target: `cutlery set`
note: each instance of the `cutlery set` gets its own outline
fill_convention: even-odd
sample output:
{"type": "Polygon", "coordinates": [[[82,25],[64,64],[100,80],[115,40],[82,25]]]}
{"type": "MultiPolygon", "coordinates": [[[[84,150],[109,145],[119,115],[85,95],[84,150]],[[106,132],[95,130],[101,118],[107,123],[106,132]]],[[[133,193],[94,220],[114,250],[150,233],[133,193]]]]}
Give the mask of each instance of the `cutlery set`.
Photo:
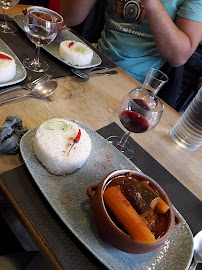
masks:
{"type": "Polygon", "coordinates": [[[52,76],[47,74],[44,75],[29,83],[22,85],[18,85],[9,87],[4,90],[0,91],[0,95],[2,95],[13,91],[20,90],[32,90],[38,83],[42,83],[51,79],[52,76]]]}
{"type": "Polygon", "coordinates": [[[0,105],[20,98],[27,97],[32,97],[40,99],[45,98],[46,98],[52,94],[56,89],[58,84],[56,80],[50,80],[52,76],[47,74],[44,75],[29,83],[22,85],[13,86],[6,89],[2,91],[0,91],[0,95],[1,95],[18,90],[26,90],[31,91],[31,93],[20,95],[19,95],[0,101],[0,105]]]}
{"type": "Polygon", "coordinates": [[[85,79],[85,80],[90,78],[91,77],[98,76],[111,75],[115,75],[119,73],[115,70],[111,70],[103,72],[97,72],[91,73],[92,71],[99,70],[110,69],[106,67],[93,67],[95,68],[87,69],[80,69],[72,68],[71,70],[74,74],[83,79],[85,79]]]}
{"type": "Polygon", "coordinates": [[[0,102],[0,106],[1,105],[8,102],[21,98],[27,97],[31,97],[41,99],[46,98],[52,94],[56,89],[58,84],[57,81],[53,80],[49,81],[48,81],[37,83],[33,89],[32,88],[31,93],[27,94],[19,95],[6,99],[0,102]]]}
{"type": "MultiPolygon", "coordinates": [[[[18,85],[6,88],[5,90],[0,91],[0,95],[1,95],[18,90],[28,90],[32,92],[28,94],[19,95],[6,99],[0,102],[0,105],[20,98],[27,97],[41,98],[45,98],[52,94],[55,90],[57,87],[57,82],[54,80],[49,81],[52,77],[51,75],[47,74],[44,75],[31,82],[27,83],[23,85],[18,85]]],[[[118,74],[119,73],[115,70],[110,70],[103,72],[98,72],[90,73],[95,70],[99,70],[110,69],[106,67],[92,67],[94,68],[86,69],[80,69],[72,68],[71,71],[76,75],[81,78],[85,80],[87,80],[91,77],[97,76],[112,75],[118,74]]]]}

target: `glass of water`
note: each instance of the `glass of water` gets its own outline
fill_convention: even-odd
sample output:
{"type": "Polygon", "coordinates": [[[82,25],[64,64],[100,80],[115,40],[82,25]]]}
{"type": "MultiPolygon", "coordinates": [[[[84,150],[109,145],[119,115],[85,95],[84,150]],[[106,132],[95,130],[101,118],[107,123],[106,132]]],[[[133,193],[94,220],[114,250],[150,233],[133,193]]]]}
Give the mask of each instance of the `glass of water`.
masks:
{"type": "Polygon", "coordinates": [[[49,44],[56,38],[57,34],[57,19],[52,12],[46,9],[46,10],[42,8],[40,10],[39,8],[35,9],[34,7],[28,9],[24,20],[24,29],[28,37],[31,41],[33,43],[36,45],[36,51],[34,59],[26,58],[23,62],[23,63],[26,68],[35,72],[43,72],[47,71],[49,67],[47,63],[46,62],[42,62],[39,60],[40,54],[40,48],[45,45],[49,44]]]}
{"type": "Polygon", "coordinates": [[[16,32],[16,27],[12,24],[8,24],[7,19],[7,11],[9,8],[18,4],[19,0],[0,0],[0,5],[2,6],[3,10],[3,23],[0,24],[0,32],[5,33],[12,33],[16,32]]]}

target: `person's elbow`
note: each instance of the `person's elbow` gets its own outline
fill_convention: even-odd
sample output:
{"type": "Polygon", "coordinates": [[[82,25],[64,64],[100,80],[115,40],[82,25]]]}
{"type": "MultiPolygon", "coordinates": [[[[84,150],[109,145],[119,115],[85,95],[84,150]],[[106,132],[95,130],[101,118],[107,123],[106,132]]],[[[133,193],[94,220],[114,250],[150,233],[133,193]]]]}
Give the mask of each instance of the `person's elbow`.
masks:
{"type": "Polygon", "coordinates": [[[71,16],[64,14],[60,14],[63,16],[64,22],[68,27],[72,27],[78,25],[83,22],[84,19],[80,17],[76,16],[71,16]]]}
{"type": "Polygon", "coordinates": [[[83,22],[79,19],[74,19],[70,20],[69,18],[65,19],[64,17],[64,21],[65,25],[68,25],[66,26],[71,27],[79,25],[79,24],[83,22]]]}
{"type": "Polygon", "coordinates": [[[200,36],[199,34],[195,37],[194,38],[187,35],[184,37],[187,37],[183,39],[179,42],[172,44],[170,45],[172,45],[170,50],[167,50],[168,53],[167,54],[168,59],[166,60],[174,67],[176,67],[184,65],[192,55],[194,53],[198,46],[200,41],[200,36]]]}
{"type": "Polygon", "coordinates": [[[171,66],[176,67],[178,67],[184,65],[188,60],[194,52],[194,50],[186,51],[188,52],[181,50],[176,53],[173,53],[170,57],[169,56],[167,60],[171,66]]]}
{"type": "Polygon", "coordinates": [[[178,67],[184,65],[186,63],[189,58],[189,57],[182,56],[179,56],[175,57],[171,59],[168,60],[169,64],[174,67],[178,67]]]}

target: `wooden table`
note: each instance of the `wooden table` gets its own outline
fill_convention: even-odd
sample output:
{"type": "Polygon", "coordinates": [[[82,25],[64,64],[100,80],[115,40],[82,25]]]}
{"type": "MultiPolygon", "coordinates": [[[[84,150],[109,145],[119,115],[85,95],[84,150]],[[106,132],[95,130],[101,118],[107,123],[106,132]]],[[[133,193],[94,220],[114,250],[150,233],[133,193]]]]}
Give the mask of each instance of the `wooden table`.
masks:
{"type": "MultiPolygon", "coordinates": [[[[121,126],[118,116],[118,109],[122,99],[130,90],[139,85],[138,82],[127,74],[121,69],[117,67],[118,75],[101,77],[90,78],[88,82],[76,82],[74,77],[68,77],[57,79],[58,83],[58,87],[56,91],[49,100],[23,99],[1,106],[0,111],[1,126],[8,115],[17,115],[23,119],[23,124],[29,129],[36,127],[46,120],[54,117],[71,118],[79,121],[90,127],[91,129],[96,130],[114,121],[121,126]]],[[[178,147],[170,138],[169,132],[180,116],[175,110],[165,104],[164,112],[161,121],[154,130],[144,134],[132,134],[131,136],[153,157],[177,179],[184,185],[194,194],[200,199],[202,198],[202,183],[201,178],[202,168],[201,164],[202,156],[202,147],[194,152],[188,152],[178,147]]],[[[22,160],[20,155],[0,155],[0,174],[22,164],[22,160]]],[[[7,94],[9,97],[11,94],[7,94]]]]}
{"type": "MultiPolygon", "coordinates": [[[[0,107],[0,126],[4,123],[6,116],[11,115],[18,115],[23,121],[23,125],[27,127],[29,130],[41,124],[42,122],[54,117],[75,119],[85,124],[93,130],[101,128],[115,121],[121,127],[118,115],[118,109],[121,102],[125,95],[131,90],[140,84],[125,72],[121,68],[117,67],[118,75],[113,76],[97,77],[91,78],[86,82],[77,82],[74,77],[65,77],[57,79],[58,83],[58,87],[54,94],[47,100],[40,100],[28,98],[15,101],[11,103],[5,104],[0,107]]],[[[169,131],[181,116],[174,110],[166,104],[161,121],[154,130],[144,134],[133,134],[131,135],[138,143],[143,148],[178,180],[201,200],[202,196],[202,180],[201,182],[202,168],[201,164],[202,156],[202,147],[194,152],[188,152],[178,147],[170,138],[169,131]]],[[[43,251],[47,254],[53,265],[60,269],[38,235],[35,230],[23,214],[23,212],[15,203],[14,199],[10,196],[9,192],[0,180],[0,186],[15,207],[18,213],[24,221],[25,225],[37,239],[38,244],[43,247],[43,251]]],[[[24,164],[20,155],[4,155],[0,154],[0,174],[24,164]]],[[[10,93],[3,97],[10,97],[10,93]]]]}
{"type": "MultiPolygon", "coordinates": [[[[8,16],[11,15],[21,14],[24,7],[25,8],[26,8],[30,6],[31,5],[23,5],[19,4],[15,6],[8,9],[7,14],[8,12],[8,16]]],[[[3,8],[1,6],[0,8],[0,14],[4,13],[3,12],[3,8]]]]}

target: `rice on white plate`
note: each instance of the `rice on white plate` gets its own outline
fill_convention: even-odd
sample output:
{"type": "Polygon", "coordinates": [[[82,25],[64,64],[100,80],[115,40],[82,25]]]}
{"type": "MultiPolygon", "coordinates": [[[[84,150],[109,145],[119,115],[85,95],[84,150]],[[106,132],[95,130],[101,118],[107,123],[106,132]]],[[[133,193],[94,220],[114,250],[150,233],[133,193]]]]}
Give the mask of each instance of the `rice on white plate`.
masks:
{"type": "Polygon", "coordinates": [[[3,83],[11,80],[15,77],[16,73],[16,65],[15,61],[12,56],[4,52],[1,52],[0,50],[0,83],[3,83]]]}
{"type": "Polygon", "coordinates": [[[75,123],[71,121],[63,119],[57,118],[53,118],[41,124],[37,130],[35,135],[33,139],[33,149],[35,154],[38,159],[46,168],[50,172],[56,175],[63,175],[73,173],[76,169],[81,168],[86,161],[90,154],[91,150],[91,140],[89,136],[86,131],[75,123]],[[73,145],[70,151],[70,149],[75,139],[79,133],[79,129],[81,135],[79,141],[73,145]]]}
{"type": "Polygon", "coordinates": [[[85,65],[89,65],[93,57],[93,50],[89,48],[89,47],[82,43],[70,40],[65,40],[60,43],[59,50],[59,54],[62,59],[68,64],[79,66],[85,65]]]}

